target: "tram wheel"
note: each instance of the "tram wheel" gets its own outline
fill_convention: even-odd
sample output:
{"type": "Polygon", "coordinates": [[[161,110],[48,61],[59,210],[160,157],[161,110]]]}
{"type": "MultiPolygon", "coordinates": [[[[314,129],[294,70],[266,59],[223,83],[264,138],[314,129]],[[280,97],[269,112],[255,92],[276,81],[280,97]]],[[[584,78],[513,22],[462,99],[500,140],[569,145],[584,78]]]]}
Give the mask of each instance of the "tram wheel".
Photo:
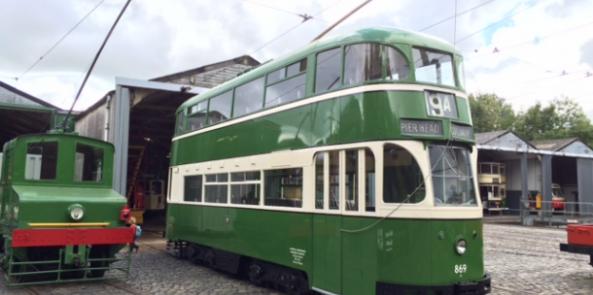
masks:
{"type": "Polygon", "coordinates": [[[264,269],[261,265],[256,262],[252,262],[249,266],[248,271],[248,278],[250,282],[256,285],[261,285],[263,282],[262,278],[263,278],[264,269]]]}
{"type": "Polygon", "coordinates": [[[295,295],[307,294],[309,290],[308,289],[308,285],[306,280],[301,274],[293,273],[289,275],[288,275],[286,287],[286,290],[288,294],[295,295]]]}
{"type": "Polygon", "coordinates": [[[210,267],[214,267],[215,265],[215,254],[213,250],[211,249],[207,249],[204,255],[204,261],[206,265],[210,267]]]}

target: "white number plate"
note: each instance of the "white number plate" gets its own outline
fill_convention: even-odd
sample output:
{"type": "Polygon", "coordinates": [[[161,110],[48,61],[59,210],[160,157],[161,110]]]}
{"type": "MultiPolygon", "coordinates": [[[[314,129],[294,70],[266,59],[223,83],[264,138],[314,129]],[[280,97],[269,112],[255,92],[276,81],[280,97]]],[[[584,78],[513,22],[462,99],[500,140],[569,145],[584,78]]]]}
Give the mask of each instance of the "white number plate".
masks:
{"type": "Polygon", "coordinates": [[[466,264],[458,264],[454,265],[454,273],[457,274],[463,274],[467,272],[468,268],[466,264]]]}

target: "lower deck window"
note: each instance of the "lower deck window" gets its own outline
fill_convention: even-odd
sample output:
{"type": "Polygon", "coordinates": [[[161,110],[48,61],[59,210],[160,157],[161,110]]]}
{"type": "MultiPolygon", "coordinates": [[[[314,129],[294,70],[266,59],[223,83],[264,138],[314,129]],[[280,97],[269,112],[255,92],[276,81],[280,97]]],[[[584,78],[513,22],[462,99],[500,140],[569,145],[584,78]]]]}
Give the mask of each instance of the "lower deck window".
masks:
{"type": "Polygon", "coordinates": [[[425,187],[422,173],[414,157],[406,150],[396,145],[390,144],[384,145],[383,186],[383,199],[385,203],[417,203],[423,200],[425,195],[425,187]]]}
{"type": "Polygon", "coordinates": [[[218,174],[212,174],[206,175],[206,178],[204,191],[205,197],[204,195],[205,202],[214,203],[227,203],[228,199],[228,173],[220,173],[218,174]]]}
{"type": "Polygon", "coordinates": [[[231,203],[236,204],[255,205],[259,205],[260,195],[260,171],[251,171],[249,172],[239,172],[231,173],[231,203]]]}
{"type": "Polygon", "coordinates": [[[458,205],[469,206],[476,206],[477,204],[472,173],[472,169],[468,149],[443,145],[431,145],[429,148],[432,171],[432,178],[434,190],[434,201],[436,206],[454,206],[458,205]]]}
{"type": "Polygon", "coordinates": [[[268,206],[299,207],[302,207],[302,188],[303,184],[302,179],[302,168],[294,168],[290,169],[282,169],[265,171],[265,193],[264,204],[268,206]]]}
{"type": "Polygon", "coordinates": [[[184,181],[184,201],[193,202],[201,202],[202,198],[202,175],[196,175],[194,176],[185,176],[184,181]]]}

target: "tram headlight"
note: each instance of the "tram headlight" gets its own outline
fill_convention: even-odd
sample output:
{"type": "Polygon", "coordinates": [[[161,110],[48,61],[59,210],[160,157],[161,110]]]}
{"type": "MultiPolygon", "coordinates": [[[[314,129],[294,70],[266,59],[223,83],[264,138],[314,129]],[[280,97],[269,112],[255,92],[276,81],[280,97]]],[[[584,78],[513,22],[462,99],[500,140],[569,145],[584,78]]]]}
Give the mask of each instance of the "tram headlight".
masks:
{"type": "Polygon", "coordinates": [[[465,240],[461,239],[459,240],[458,240],[456,244],[455,249],[457,253],[457,254],[461,255],[465,254],[465,253],[467,249],[467,243],[465,240]]]}
{"type": "Polygon", "coordinates": [[[71,219],[75,221],[79,221],[83,218],[84,214],[84,209],[82,205],[78,204],[73,204],[75,205],[71,205],[68,209],[71,219]]]}

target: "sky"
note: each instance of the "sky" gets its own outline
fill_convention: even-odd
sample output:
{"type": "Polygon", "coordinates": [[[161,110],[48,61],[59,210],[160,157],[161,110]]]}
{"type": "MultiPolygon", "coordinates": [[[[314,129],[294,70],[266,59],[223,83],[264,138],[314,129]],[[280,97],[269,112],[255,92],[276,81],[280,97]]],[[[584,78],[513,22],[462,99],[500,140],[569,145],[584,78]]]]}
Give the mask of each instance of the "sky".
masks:
{"type": "MultiPolygon", "coordinates": [[[[593,0],[374,0],[331,32],[328,36],[346,33],[369,27],[393,27],[432,35],[451,43],[464,55],[467,93],[494,93],[504,98],[518,111],[523,111],[536,102],[546,103],[564,96],[575,99],[593,120],[593,57],[593,0]]],[[[75,109],[83,111],[115,86],[115,77],[148,79],[205,65],[247,54],[262,62],[287,54],[304,46],[326,28],[362,2],[362,0],[292,0],[278,1],[256,0],[133,0],[104,49],[75,109]],[[314,17],[304,23],[298,14],[306,14],[314,17]]],[[[0,28],[0,80],[62,108],[69,108],[94,55],[126,0],[0,0],[0,18],[3,24],[0,28]],[[79,22],[78,26],[59,43],[56,43],[79,22]]]]}

